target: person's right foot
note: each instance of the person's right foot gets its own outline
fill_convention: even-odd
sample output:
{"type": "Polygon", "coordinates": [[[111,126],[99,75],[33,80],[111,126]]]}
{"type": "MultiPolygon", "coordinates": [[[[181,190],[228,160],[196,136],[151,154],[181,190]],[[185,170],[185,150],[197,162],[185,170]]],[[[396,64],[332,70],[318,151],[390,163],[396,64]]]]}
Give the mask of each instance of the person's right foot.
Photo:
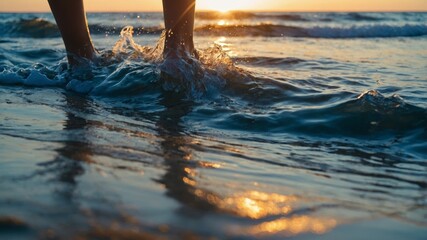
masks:
{"type": "Polygon", "coordinates": [[[197,52],[194,47],[194,43],[191,42],[185,43],[183,41],[175,42],[174,43],[172,39],[168,39],[168,36],[166,36],[165,44],[163,54],[163,58],[166,59],[170,58],[193,59],[198,59],[198,55],[197,52]]]}
{"type": "Polygon", "coordinates": [[[204,77],[204,72],[200,62],[199,63],[197,51],[195,50],[191,53],[182,49],[165,49],[163,56],[164,60],[160,67],[161,73],[161,77],[167,84],[167,90],[192,89],[196,88],[201,91],[205,90],[203,85],[200,80],[204,77]]]}

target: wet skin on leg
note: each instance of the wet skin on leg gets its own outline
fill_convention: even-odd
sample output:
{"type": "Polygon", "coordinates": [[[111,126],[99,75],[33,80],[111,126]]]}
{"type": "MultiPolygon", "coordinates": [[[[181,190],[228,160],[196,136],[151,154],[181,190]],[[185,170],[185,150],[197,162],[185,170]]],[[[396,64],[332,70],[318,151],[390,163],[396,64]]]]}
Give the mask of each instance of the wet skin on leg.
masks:
{"type": "Polygon", "coordinates": [[[78,65],[78,58],[85,58],[91,60],[95,57],[96,52],[91,40],[84,9],[83,0],[48,0],[51,9],[60,31],[67,51],[68,60],[71,65],[78,65]]]}
{"type": "Polygon", "coordinates": [[[195,0],[163,0],[164,17],[165,21],[166,36],[163,56],[166,58],[170,57],[174,57],[170,55],[177,55],[181,57],[187,54],[193,56],[197,55],[194,48],[193,35],[195,12],[195,0]]]}

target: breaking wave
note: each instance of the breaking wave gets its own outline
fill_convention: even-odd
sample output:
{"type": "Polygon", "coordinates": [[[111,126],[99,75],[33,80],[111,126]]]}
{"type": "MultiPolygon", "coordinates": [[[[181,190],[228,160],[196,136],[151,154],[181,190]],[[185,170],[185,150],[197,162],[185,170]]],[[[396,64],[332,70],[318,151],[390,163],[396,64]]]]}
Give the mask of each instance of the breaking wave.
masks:
{"type": "MultiPolygon", "coordinates": [[[[216,127],[275,133],[287,133],[291,132],[311,136],[340,136],[365,137],[373,134],[377,136],[392,136],[397,133],[417,131],[417,129],[422,132],[427,130],[427,110],[407,103],[399,95],[394,95],[387,97],[375,90],[369,90],[357,97],[353,97],[349,100],[335,104],[335,106],[319,108],[320,109],[288,110],[280,111],[273,115],[247,113],[241,111],[214,123],[216,127]]],[[[293,101],[304,101],[304,97],[295,96],[292,96],[293,101]]]]}

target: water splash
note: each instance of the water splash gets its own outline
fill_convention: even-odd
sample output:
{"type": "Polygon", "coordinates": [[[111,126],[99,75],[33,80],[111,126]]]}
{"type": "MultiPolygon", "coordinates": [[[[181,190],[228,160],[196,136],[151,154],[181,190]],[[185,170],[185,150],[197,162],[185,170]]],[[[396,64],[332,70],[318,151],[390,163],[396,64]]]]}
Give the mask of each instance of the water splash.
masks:
{"type": "Polygon", "coordinates": [[[136,43],[133,38],[134,30],[133,26],[127,26],[122,29],[120,34],[120,38],[112,48],[112,52],[115,58],[121,59],[122,58],[130,60],[142,60],[147,62],[158,63],[162,61],[162,56],[164,41],[165,37],[163,32],[156,46],[153,48],[146,46],[142,46],[136,43]]]}
{"type": "Polygon", "coordinates": [[[154,48],[138,45],[133,38],[133,27],[127,25],[121,32],[121,38],[114,46],[112,52],[115,57],[122,60],[133,61],[143,61],[154,65],[159,76],[159,81],[161,82],[163,90],[175,92],[183,92],[187,97],[198,98],[203,95],[212,93],[223,87],[226,82],[226,78],[231,72],[235,73],[239,72],[231,60],[219,46],[214,46],[205,50],[197,51],[196,57],[184,52],[176,51],[174,57],[169,57],[165,58],[163,53],[166,34],[163,32],[158,42],[154,48]]]}
{"type": "Polygon", "coordinates": [[[165,91],[178,93],[189,99],[197,99],[203,96],[213,96],[229,82],[247,77],[250,75],[237,67],[218,44],[207,49],[197,50],[196,56],[177,52],[176,57],[164,58],[163,54],[165,38],[164,32],[154,47],[138,45],[133,38],[134,30],[132,26],[126,26],[121,31],[120,38],[110,50],[101,51],[96,59],[92,63],[82,58],[78,67],[67,69],[65,59],[53,66],[44,66],[40,64],[26,68],[11,66],[6,66],[0,74],[0,84],[36,86],[52,86],[63,87],[68,90],[84,94],[109,96],[142,94],[146,89],[159,88],[165,91]]]}

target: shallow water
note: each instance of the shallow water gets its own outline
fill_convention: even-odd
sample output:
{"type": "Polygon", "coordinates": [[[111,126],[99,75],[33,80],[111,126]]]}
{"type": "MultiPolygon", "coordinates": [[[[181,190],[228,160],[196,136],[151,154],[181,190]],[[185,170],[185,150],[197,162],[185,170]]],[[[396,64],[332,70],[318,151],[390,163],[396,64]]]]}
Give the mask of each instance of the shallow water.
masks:
{"type": "Polygon", "coordinates": [[[177,79],[166,78],[160,72],[170,70],[162,61],[156,48],[161,32],[161,15],[157,13],[88,14],[94,41],[101,53],[96,64],[74,71],[67,70],[62,43],[50,14],[0,14],[0,100],[0,236],[7,239],[38,238],[156,238],[299,239],[424,239],[427,233],[427,109],[427,30],[426,13],[276,13],[221,15],[206,13],[198,15],[196,43],[201,53],[201,62],[181,63],[177,79]],[[134,36],[119,33],[127,24],[136,27],[134,36]]]}

